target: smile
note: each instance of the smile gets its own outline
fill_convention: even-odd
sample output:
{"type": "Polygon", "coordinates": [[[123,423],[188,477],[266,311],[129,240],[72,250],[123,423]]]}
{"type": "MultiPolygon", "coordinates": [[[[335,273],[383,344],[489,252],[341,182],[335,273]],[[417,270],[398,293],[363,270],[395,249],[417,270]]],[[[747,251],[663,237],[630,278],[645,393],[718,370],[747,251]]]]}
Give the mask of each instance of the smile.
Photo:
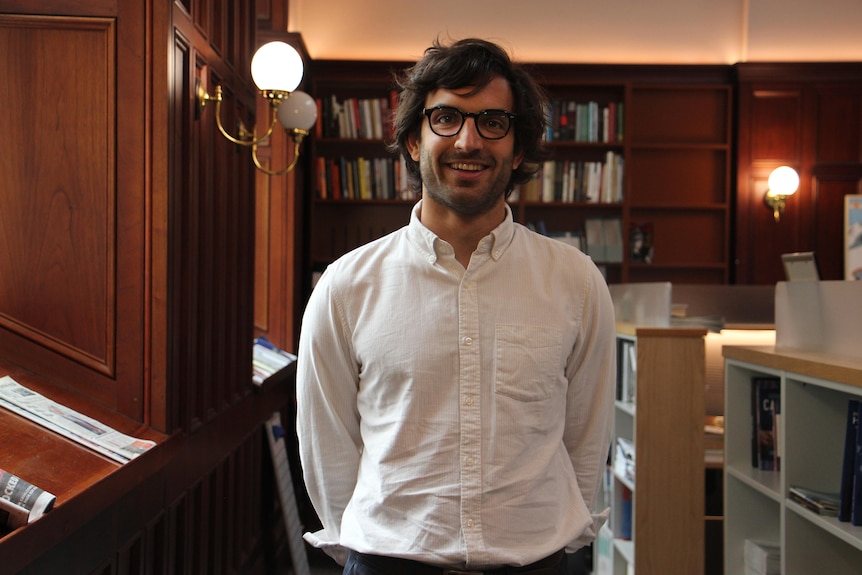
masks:
{"type": "Polygon", "coordinates": [[[479,171],[484,169],[485,167],[484,165],[473,163],[456,163],[450,164],[451,168],[453,169],[465,171],[479,171]]]}

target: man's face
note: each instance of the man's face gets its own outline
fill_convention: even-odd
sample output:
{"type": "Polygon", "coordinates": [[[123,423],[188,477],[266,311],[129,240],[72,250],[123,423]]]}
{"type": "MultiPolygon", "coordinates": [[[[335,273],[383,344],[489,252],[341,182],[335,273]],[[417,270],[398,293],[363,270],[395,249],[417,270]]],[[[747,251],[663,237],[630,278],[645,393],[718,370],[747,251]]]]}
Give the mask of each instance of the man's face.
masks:
{"type": "MultiPolygon", "coordinates": [[[[502,201],[513,170],[521,163],[524,155],[514,152],[514,126],[503,139],[487,140],[479,134],[474,118],[467,117],[460,131],[456,136],[445,137],[435,134],[430,128],[428,119],[423,119],[420,138],[407,140],[412,159],[419,163],[423,186],[423,197],[436,202],[461,215],[470,216],[485,213],[502,201]]],[[[504,110],[516,113],[511,88],[503,78],[497,77],[476,94],[467,95],[473,87],[451,90],[441,89],[428,93],[424,107],[449,106],[471,114],[487,110],[504,110]]]]}

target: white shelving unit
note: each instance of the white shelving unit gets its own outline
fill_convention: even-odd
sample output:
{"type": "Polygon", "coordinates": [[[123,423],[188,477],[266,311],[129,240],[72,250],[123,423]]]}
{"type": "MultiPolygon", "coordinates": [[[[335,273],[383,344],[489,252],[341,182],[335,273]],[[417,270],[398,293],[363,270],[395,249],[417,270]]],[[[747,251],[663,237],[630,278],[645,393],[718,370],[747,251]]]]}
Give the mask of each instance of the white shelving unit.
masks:
{"type": "MultiPolygon", "coordinates": [[[[721,344],[745,341],[774,341],[774,331],[752,323],[744,330],[730,330],[715,333],[693,322],[683,326],[671,325],[672,286],[668,284],[626,284],[612,287],[617,322],[617,369],[619,381],[614,421],[614,452],[617,438],[627,439],[635,447],[635,477],[627,477],[622,469],[612,462],[607,498],[612,506],[610,521],[600,535],[596,575],[665,575],[675,573],[697,574],[721,572],[722,517],[720,499],[707,506],[707,482],[721,482],[722,463],[705,461],[705,415],[721,415],[708,409],[708,397],[717,393],[723,398],[723,360],[720,353],[721,344]],[[623,491],[631,490],[631,536],[623,539],[623,491]],[[634,372],[624,384],[631,357],[627,351],[634,347],[634,372]]],[[[722,303],[735,299],[736,291],[725,289],[697,314],[714,315],[722,303]]],[[[691,309],[701,304],[692,294],[717,293],[708,286],[705,290],[689,288],[679,290],[691,309]]],[[[749,289],[740,296],[752,302],[749,289]]],[[[716,409],[723,410],[723,403],[719,398],[716,409]]]]}
{"type": "Polygon", "coordinates": [[[839,492],[842,467],[848,400],[862,397],[862,332],[858,323],[862,297],[862,282],[813,282],[804,286],[779,283],[776,292],[777,345],[766,347],[724,347],[725,363],[725,537],[724,566],[726,575],[745,573],[744,548],[746,539],[768,541],[780,545],[782,575],[808,575],[812,573],[859,574],[862,564],[862,528],[811,512],[787,498],[789,487],[797,485],[824,492],[839,492]],[[778,377],[781,385],[781,417],[777,440],[781,457],[780,471],[762,471],[752,466],[751,378],[761,376],[778,377]]]}

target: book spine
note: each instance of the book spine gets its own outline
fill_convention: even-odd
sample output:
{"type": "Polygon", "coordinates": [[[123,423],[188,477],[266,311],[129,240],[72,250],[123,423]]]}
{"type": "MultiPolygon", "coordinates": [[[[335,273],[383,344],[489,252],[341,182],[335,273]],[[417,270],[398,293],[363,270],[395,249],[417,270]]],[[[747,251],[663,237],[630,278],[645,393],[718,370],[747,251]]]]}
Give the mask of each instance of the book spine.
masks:
{"type": "Polygon", "coordinates": [[[840,502],[838,520],[847,523],[851,518],[853,503],[853,491],[856,461],[856,444],[858,431],[859,399],[849,399],[848,406],[843,461],[842,466],[842,476],[840,488],[840,502]]]}
{"type": "Polygon", "coordinates": [[[854,526],[858,526],[862,525],[862,427],[857,420],[856,439],[854,449],[854,465],[853,488],[851,511],[851,522],[854,526]]]}
{"type": "Polygon", "coordinates": [[[780,380],[776,378],[756,378],[757,394],[757,414],[758,460],[760,470],[779,470],[779,461],[776,446],[777,437],[775,424],[776,414],[779,410],[780,394],[780,380]]]}

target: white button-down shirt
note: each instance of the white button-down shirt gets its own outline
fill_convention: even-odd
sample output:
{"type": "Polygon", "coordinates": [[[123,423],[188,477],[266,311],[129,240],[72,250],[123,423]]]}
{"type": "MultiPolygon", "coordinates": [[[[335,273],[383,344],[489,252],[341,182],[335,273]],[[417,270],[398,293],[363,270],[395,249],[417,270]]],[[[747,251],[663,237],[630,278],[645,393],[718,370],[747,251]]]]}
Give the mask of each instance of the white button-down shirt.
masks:
{"type": "Polygon", "coordinates": [[[298,430],[305,482],[324,529],[305,538],[343,560],[345,549],[453,566],[524,565],[564,548],[574,550],[591,541],[608,512],[592,513],[609,449],[615,381],[614,310],[604,279],[590,259],[575,248],[514,223],[508,206],[505,221],[480,242],[466,269],[455,260],[453,248],[420,223],[421,201],[406,227],[358,249],[331,264],[316,285],[303,318],[297,365],[298,430]]]}

